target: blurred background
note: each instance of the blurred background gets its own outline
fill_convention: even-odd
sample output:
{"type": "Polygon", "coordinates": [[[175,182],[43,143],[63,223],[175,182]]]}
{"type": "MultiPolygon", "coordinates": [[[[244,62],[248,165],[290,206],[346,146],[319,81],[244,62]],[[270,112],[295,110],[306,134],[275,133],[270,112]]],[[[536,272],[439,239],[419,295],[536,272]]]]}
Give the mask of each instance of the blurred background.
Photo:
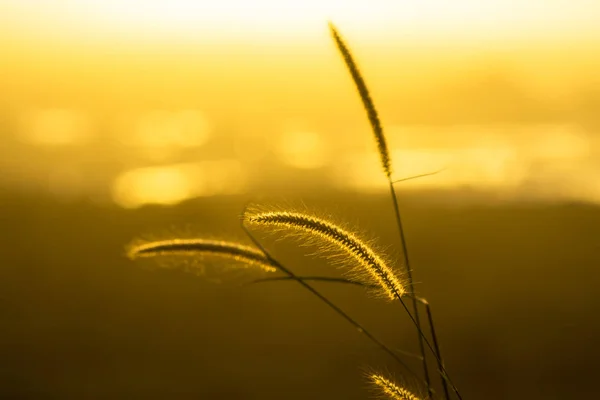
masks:
{"type": "MultiPolygon", "coordinates": [[[[198,276],[152,262],[134,263],[125,258],[125,247],[131,240],[198,236],[247,241],[239,227],[239,215],[247,201],[307,210],[356,227],[399,261],[399,244],[386,182],[360,100],[327,30],[327,20],[334,21],[356,56],[382,118],[392,155],[395,179],[442,170],[434,175],[397,184],[418,295],[430,299],[448,371],[466,399],[558,399],[597,396],[599,315],[600,209],[600,3],[590,0],[453,0],[394,1],[172,0],[3,0],[0,4],[0,370],[0,398],[210,398],[239,399],[368,398],[372,394],[362,375],[370,366],[411,382],[409,374],[293,281],[243,286],[259,276],[253,271],[223,267],[223,261],[199,267],[188,260],[169,260],[168,266],[188,265],[198,276]]],[[[416,352],[416,336],[399,306],[365,298],[361,288],[316,285],[393,348],[416,352]]],[[[340,274],[324,261],[307,255],[313,251],[259,233],[270,250],[299,274],[340,274]]]]}

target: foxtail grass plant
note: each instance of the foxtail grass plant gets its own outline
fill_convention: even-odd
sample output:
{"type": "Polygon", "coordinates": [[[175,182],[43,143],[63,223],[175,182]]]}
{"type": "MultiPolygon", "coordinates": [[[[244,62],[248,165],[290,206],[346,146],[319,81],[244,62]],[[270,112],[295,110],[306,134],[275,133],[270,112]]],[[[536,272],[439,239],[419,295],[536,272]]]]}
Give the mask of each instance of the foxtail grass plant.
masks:
{"type": "Polygon", "coordinates": [[[267,210],[257,207],[245,208],[241,215],[241,227],[254,246],[228,241],[199,238],[190,239],[176,238],[132,244],[127,251],[127,256],[132,259],[171,256],[191,257],[201,261],[206,257],[218,257],[239,262],[268,274],[280,272],[286,276],[272,276],[255,280],[250,283],[274,281],[294,281],[315,296],[348,322],[374,344],[394,359],[416,382],[426,388],[427,397],[419,397],[408,389],[377,373],[370,373],[368,379],[385,398],[395,400],[413,400],[434,399],[435,391],[431,385],[427,348],[436,361],[445,400],[451,400],[449,385],[457,399],[462,400],[460,393],[446,372],[429,303],[424,299],[414,295],[412,274],[399,205],[394,185],[405,180],[431,175],[425,174],[414,177],[393,180],[392,164],[386,139],[379,116],[364,79],[348,47],[335,26],[330,21],[329,30],[350,74],[361,99],[372,129],[384,174],[387,178],[401,245],[403,270],[400,274],[387,257],[375,249],[370,241],[365,240],[351,230],[323,218],[290,210],[267,210]],[[363,286],[386,300],[400,302],[417,332],[420,354],[416,355],[402,351],[394,351],[343,310],[312,286],[311,281],[322,281],[363,286]],[[299,276],[276,259],[269,252],[253,234],[250,228],[258,228],[271,232],[284,232],[301,239],[303,243],[315,243],[321,255],[337,255],[338,264],[344,269],[346,278],[333,278],[318,276],[299,276]],[[432,345],[423,332],[418,305],[425,307],[432,345]],[[407,356],[421,360],[423,371],[422,377],[411,369],[404,360],[407,356]],[[412,302],[412,312],[405,304],[405,298],[412,302]]]}
{"type": "MultiPolygon", "coordinates": [[[[358,264],[359,268],[352,268],[353,275],[360,279],[374,282],[368,286],[377,288],[390,300],[397,299],[406,311],[411,320],[415,325],[422,340],[433,353],[438,363],[440,376],[444,382],[448,381],[458,394],[458,391],[448,376],[438,353],[439,347],[433,347],[425,337],[420,327],[410,313],[403,300],[406,290],[403,284],[391,268],[387,266],[382,257],[377,254],[364,242],[354,234],[334,224],[323,219],[308,215],[294,212],[281,211],[251,212],[243,213],[242,221],[250,225],[283,227],[298,230],[303,233],[321,238],[341,249],[354,259],[358,264]]],[[[301,236],[304,242],[310,241],[310,237],[301,236]]],[[[433,393],[432,389],[429,385],[430,398],[433,393]]],[[[432,324],[431,330],[435,335],[435,330],[432,324]]],[[[410,297],[416,302],[416,297],[410,297]]],[[[423,360],[426,355],[422,353],[423,360]]],[[[327,247],[321,249],[326,251],[327,247]]],[[[434,342],[437,344],[437,337],[434,342]]],[[[426,304],[426,300],[421,300],[426,304]]]]}
{"type": "MultiPolygon", "coordinates": [[[[408,284],[411,291],[413,290],[413,283],[412,272],[409,261],[407,248],[403,226],[392,177],[391,159],[380,119],[369,91],[357,65],[348,47],[332,22],[329,22],[329,28],[332,36],[358,91],[369,120],[377,146],[383,170],[388,180],[389,185],[394,208],[394,212],[399,231],[405,268],[407,272],[408,284]]],[[[432,395],[428,364],[422,335],[418,334],[419,345],[423,360],[423,366],[424,374],[430,396],[432,395]]],[[[421,329],[420,317],[416,301],[413,301],[413,309],[414,317],[417,327],[417,331],[421,329]]]]}
{"type": "MultiPolygon", "coordinates": [[[[404,229],[393,179],[392,175],[391,160],[381,122],[369,91],[356,63],[350,51],[333,23],[329,22],[330,31],[339,51],[343,58],[357,89],[370,122],[379,153],[384,172],[387,178],[393,205],[395,218],[397,224],[406,271],[409,290],[413,292],[413,281],[404,229]]],[[[423,367],[429,398],[433,395],[430,381],[425,346],[426,340],[421,330],[420,316],[416,298],[412,297],[412,303],[420,350],[423,357],[423,367]]],[[[450,398],[447,383],[447,376],[440,354],[435,354],[446,400],[450,398]]],[[[453,384],[454,393],[461,399],[460,393],[453,384]]]]}

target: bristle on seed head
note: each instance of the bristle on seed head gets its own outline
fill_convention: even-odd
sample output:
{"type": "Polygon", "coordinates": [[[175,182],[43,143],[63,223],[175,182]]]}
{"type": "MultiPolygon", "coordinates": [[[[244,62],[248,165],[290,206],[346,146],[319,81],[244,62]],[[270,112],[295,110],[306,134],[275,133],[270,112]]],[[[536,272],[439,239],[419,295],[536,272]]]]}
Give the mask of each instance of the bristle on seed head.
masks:
{"type": "Polygon", "coordinates": [[[375,281],[389,300],[396,299],[406,294],[405,286],[383,259],[368,245],[354,234],[330,222],[320,218],[296,212],[278,211],[268,212],[247,212],[244,216],[244,222],[248,224],[265,227],[272,226],[292,229],[315,236],[328,242],[349,255],[358,262],[363,276],[367,275],[371,282],[375,281]]]}

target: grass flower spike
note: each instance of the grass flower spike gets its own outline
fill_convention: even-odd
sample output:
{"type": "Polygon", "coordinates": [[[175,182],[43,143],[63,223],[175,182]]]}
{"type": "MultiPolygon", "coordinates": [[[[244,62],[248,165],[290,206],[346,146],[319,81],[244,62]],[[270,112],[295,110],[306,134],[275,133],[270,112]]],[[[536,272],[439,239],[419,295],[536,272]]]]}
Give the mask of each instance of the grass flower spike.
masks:
{"type": "Polygon", "coordinates": [[[384,171],[387,177],[391,177],[392,172],[390,156],[386,140],[380,120],[373,101],[367,88],[366,84],[348,47],[344,42],[334,25],[330,21],[329,26],[331,34],[341,54],[350,73],[361,98],[369,119],[374,134],[384,171]]]}
{"type": "Polygon", "coordinates": [[[253,248],[236,243],[216,240],[196,239],[171,239],[167,240],[155,241],[132,246],[128,252],[128,256],[132,259],[144,257],[149,257],[169,255],[187,255],[194,256],[211,255],[220,256],[254,265],[267,272],[275,272],[276,268],[272,265],[263,253],[253,248]]]}
{"type": "Polygon", "coordinates": [[[393,382],[379,374],[371,374],[369,377],[371,381],[381,390],[386,394],[388,398],[395,400],[419,400],[421,399],[409,391],[399,386],[393,382]]]}
{"type": "Polygon", "coordinates": [[[363,273],[359,275],[365,276],[366,271],[371,280],[375,280],[390,301],[406,294],[405,286],[383,259],[363,241],[352,233],[328,221],[312,216],[300,213],[281,211],[250,213],[244,216],[246,223],[261,226],[273,226],[297,230],[320,238],[351,256],[357,261],[363,273]]]}

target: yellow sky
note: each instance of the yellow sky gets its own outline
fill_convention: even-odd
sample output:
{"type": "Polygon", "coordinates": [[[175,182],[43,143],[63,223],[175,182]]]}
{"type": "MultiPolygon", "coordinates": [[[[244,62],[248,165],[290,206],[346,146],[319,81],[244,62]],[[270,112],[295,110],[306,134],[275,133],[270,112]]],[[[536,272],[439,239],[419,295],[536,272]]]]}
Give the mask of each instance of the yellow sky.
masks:
{"type": "Polygon", "coordinates": [[[222,194],[266,181],[290,180],[288,173],[316,173],[320,179],[368,190],[382,187],[375,148],[354,88],[329,36],[327,20],[334,21],[354,51],[384,120],[398,178],[445,169],[443,173],[403,185],[426,187],[455,187],[466,185],[511,189],[525,182],[546,182],[556,191],[599,201],[597,150],[599,142],[596,121],[598,54],[600,39],[600,0],[213,0],[0,0],[0,113],[9,128],[0,133],[0,145],[11,144],[13,157],[3,157],[4,170],[16,171],[19,180],[37,181],[59,195],[81,189],[89,174],[97,174],[96,187],[110,187],[115,202],[131,208],[151,201],[169,205],[189,197],[222,194]],[[564,176],[581,177],[575,184],[564,176]]]}
{"type": "Polygon", "coordinates": [[[575,36],[586,37],[599,34],[600,2],[595,0],[374,0],[190,0],[4,0],[0,6],[0,25],[5,33],[43,35],[65,35],[82,39],[121,40],[147,38],[154,40],[171,38],[210,41],[232,38],[251,40],[273,40],[295,37],[305,40],[324,34],[324,21],[330,19],[350,30],[361,30],[361,36],[381,33],[406,39],[447,38],[476,41],[488,38],[567,38],[575,36]]]}

